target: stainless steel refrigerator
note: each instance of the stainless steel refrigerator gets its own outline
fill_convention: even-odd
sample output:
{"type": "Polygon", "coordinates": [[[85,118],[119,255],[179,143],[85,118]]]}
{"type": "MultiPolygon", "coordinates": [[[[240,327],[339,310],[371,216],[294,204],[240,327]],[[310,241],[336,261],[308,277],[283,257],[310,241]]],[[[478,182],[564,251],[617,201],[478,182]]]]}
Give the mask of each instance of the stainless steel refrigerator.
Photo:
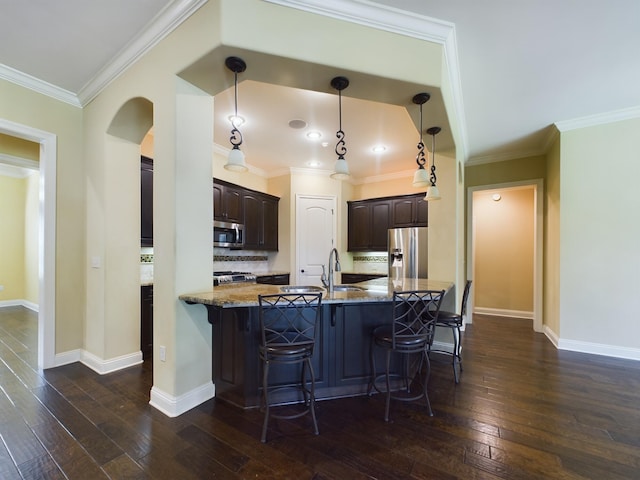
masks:
{"type": "Polygon", "coordinates": [[[407,228],[388,229],[388,242],[389,250],[388,254],[389,268],[389,278],[393,279],[408,278],[428,278],[428,227],[411,227],[407,228]]]}

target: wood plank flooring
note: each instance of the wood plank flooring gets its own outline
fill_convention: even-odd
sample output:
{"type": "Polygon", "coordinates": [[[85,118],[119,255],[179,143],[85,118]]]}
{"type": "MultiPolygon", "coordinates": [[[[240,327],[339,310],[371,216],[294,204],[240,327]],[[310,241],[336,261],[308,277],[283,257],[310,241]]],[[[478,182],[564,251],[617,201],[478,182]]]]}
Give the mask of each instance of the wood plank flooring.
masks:
{"type": "Polygon", "coordinates": [[[297,479],[336,480],[350,479],[640,479],[640,362],[557,351],[543,335],[532,332],[530,321],[476,315],[463,337],[464,370],[459,386],[454,384],[450,364],[434,362],[429,388],[435,417],[426,416],[423,405],[392,403],[391,423],[383,422],[384,403],[380,395],[319,402],[317,407],[320,436],[313,436],[308,419],[273,422],[267,445],[259,442],[262,417],[259,411],[244,411],[212,400],[171,420],[148,405],[153,372],[149,363],[101,377],[80,363],[43,371],[36,369],[37,315],[21,307],[0,308],[0,479],[22,479],[297,479]]]}

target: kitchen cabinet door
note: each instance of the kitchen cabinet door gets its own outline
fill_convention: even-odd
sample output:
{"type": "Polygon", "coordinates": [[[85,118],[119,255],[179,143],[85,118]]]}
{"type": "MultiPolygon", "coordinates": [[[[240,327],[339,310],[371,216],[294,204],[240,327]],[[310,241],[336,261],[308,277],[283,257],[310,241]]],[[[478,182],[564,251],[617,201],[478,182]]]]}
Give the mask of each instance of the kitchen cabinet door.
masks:
{"type": "Polygon", "coordinates": [[[143,360],[152,359],[153,357],[153,285],[141,286],[141,333],[140,335],[141,349],[143,360]]]}
{"type": "Polygon", "coordinates": [[[281,285],[289,285],[290,279],[290,274],[278,274],[276,275],[267,275],[257,276],[256,283],[260,284],[281,285]]]}
{"type": "Polygon", "coordinates": [[[391,209],[389,201],[363,201],[349,202],[348,213],[348,251],[387,251],[387,231],[389,227],[389,222],[391,209]]]}
{"type": "Polygon", "coordinates": [[[243,192],[241,188],[231,184],[219,183],[214,180],[213,190],[214,216],[215,220],[234,223],[243,223],[243,192]]]}
{"type": "Polygon", "coordinates": [[[392,199],[392,209],[391,228],[418,227],[427,226],[427,218],[428,214],[426,201],[424,201],[423,194],[399,197],[392,199]]]}
{"type": "Polygon", "coordinates": [[[141,155],[141,246],[153,246],[153,159],[141,155]]]}
{"type": "Polygon", "coordinates": [[[245,233],[244,246],[245,249],[251,249],[273,251],[278,251],[278,198],[252,191],[245,191],[243,197],[243,202],[245,233]]]}
{"type": "Polygon", "coordinates": [[[369,204],[365,202],[350,202],[348,209],[348,251],[365,251],[369,248],[370,242],[371,209],[369,204]]]}
{"type": "Polygon", "coordinates": [[[371,204],[371,221],[370,244],[370,251],[381,251],[386,252],[388,248],[388,230],[390,222],[391,212],[391,202],[387,201],[379,201],[371,204]]]}

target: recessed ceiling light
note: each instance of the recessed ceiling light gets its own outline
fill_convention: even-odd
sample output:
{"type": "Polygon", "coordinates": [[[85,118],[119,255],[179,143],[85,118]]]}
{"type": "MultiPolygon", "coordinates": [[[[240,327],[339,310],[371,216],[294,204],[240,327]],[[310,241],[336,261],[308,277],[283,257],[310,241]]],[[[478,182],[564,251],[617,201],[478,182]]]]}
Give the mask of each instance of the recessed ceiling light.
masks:
{"type": "Polygon", "coordinates": [[[375,153],[383,153],[385,150],[386,152],[386,146],[382,145],[377,145],[373,147],[372,150],[375,153]]]}
{"type": "Polygon", "coordinates": [[[317,131],[310,131],[305,135],[310,139],[318,139],[322,137],[322,136],[321,132],[317,131]]]}
{"type": "Polygon", "coordinates": [[[306,163],[310,167],[319,167],[322,165],[321,162],[320,162],[316,160],[312,160],[306,163]]]}
{"type": "Polygon", "coordinates": [[[230,115],[228,118],[231,124],[236,126],[237,128],[245,123],[245,119],[241,116],[230,115]]]}
{"type": "Polygon", "coordinates": [[[290,121],[289,122],[288,124],[291,128],[296,129],[301,129],[306,127],[308,123],[303,120],[299,119],[294,119],[290,121]]]}
{"type": "Polygon", "coordinates": [[[328,142],[323,142],[322,141],[321,146],[326,148],[329,144],[328,142]]]}
{"type": "Polygon", "coordinates": [[[499,193],[495,193],[492,195],[492,199],[495,201],[500,201],[501,199],[501,195],[499,193]]]}

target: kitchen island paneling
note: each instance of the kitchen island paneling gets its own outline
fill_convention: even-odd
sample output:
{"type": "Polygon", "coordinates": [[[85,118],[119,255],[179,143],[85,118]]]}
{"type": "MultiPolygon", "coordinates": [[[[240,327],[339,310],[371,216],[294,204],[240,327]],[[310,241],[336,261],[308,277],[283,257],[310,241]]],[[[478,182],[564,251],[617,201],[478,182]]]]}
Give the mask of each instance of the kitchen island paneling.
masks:
{"type": "MultiPolygon", "coordinates": [[[[407,279],[393,281],[385,277],[360,283],[361,291],[323,292],[320,326],[312,362],[316,378],[316,396],[318,400],[366,394],[370,374],[369,351],[373,327],[391,320],[393,291],[426,289],[450,291],[453,286],[451,282],[423,279],[407,279]]],[[[258,295],[282,293],[281,286],[258,284],[221,285],[206,292],[180,295],[180,301],[205,305],[208,311],[208,319],[212,326],[212,369],[217,399],[245,408],[254,408],[260,406],[261,390],[261,377],[258,347],[260,339],[258,295]]],[[[291,365],[277,372],[269,382],[274,385],[294,385],[299,379],[300,373],[298,365],[291,365]]],[[[281,392],[281,396],[272,399],[277,403],[286,403],[299,400],[297,392],[288,389],[281,392]]],[[[381,357],[376,359],[376,364],[383,365],[385,360],[381,357]]]]}

